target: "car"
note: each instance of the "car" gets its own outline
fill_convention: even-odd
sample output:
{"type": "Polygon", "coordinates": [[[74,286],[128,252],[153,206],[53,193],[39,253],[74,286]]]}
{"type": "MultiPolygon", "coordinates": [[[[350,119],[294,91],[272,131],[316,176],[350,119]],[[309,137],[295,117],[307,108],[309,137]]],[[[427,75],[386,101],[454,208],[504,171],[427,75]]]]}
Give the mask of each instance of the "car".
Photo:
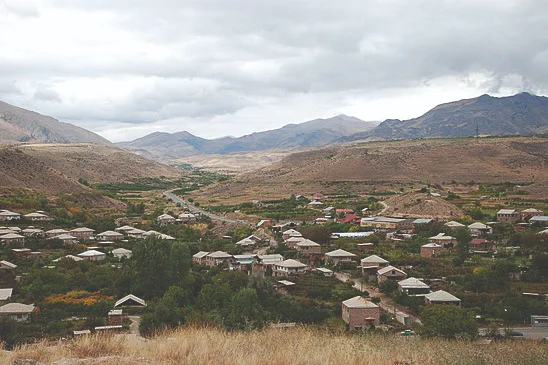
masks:
{"type": "Polygon", "coordinates": [[[524,337],[524,334],[521,332],[516,330],[512,330],[507,333],[508,338],[509,337],[524,337]]]}
{"type": "Polygon", "coordinates": [[[401,331],[400,334],[404,336],[408,336],[416,334],[414,332],[414,331],[407,329],[408,330],[401,331]]]}

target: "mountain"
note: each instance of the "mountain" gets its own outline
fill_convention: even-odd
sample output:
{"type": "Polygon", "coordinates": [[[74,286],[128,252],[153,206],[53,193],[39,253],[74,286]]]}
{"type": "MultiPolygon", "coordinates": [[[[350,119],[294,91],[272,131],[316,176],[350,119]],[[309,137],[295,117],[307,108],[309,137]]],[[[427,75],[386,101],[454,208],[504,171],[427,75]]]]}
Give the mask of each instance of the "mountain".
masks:
{"type": "Polygon", "coordinates": [[[72,194],[76,196],[84,196],[88,199],[100,197],[87,187],[77,182],[81,177],[91,182],[117,182],[130,181],[136,178],[165,176],[170,177],[180,176],[182,171],[154,161],[148,160],[142,157],[115,147],[88,143],[76,144],[27,144],[16,146],[0,147],[0,196],[5,190],[26,188],[35,190],[47,195],[72,194]]]}
{"type": "Polygon", "coordinates": [[[525,135],[548,132],[548,98],[525,93],[521,93],[513,96],[499,98],[486,95],[471,99],[467,99],[439,105],[418,118],[403,121],[390,119],[383,122],[371,130],[344,137],[339,141],[374,140],[411,139],[424,138],[449,138],[482,135],[525,135]]]}
{"type": "Polygon", "coordinates": [[[373,123],[363,121],[356,118],[342,115],[326,119],[318,119],[298,124],[290,124],[278,129],[255,133],[237,138],[229,137],[209,140],[195,136],[187,132],[169,133],[156,132],[130,142],[118,143],[121,147],[130,149],[143,156],[162,160],[166,160],[200,154],[226,154],[238,152],[247,152],[274,149],[325,146],[343,137],[368,130],[374,127],[373,123]]]}
{"type": "Polygon", "coordinates": [[[20,108],[0,101],[0,143],[10,144],[22,142],[43,143],[90,142],[105,145],[110,144],[110,142],[96,134],[84,129],[68,123],[60,122],[54,118],[20,108]]]}

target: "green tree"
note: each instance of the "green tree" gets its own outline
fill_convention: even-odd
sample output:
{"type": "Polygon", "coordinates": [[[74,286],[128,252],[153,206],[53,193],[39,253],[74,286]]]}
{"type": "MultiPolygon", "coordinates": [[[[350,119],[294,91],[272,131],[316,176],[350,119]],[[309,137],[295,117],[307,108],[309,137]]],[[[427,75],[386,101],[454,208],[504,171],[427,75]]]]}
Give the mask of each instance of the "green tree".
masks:
{"type": "Polygon", "coordinates": [[[455,305],[432,305],[422,310],[421,315],[422,326],[420,329],[420,334],[426,337],[437,337],[449,339],[461,338],[468,339],[474,339],[478,333],[478,329],[476,321],[472,313],[455,305]]]}
{"type": "Polygon", "coordinates": [[[456,248],[458,256],[461,262],[464,262],[468,254],[471,240],[471,236],[469,230],[465,227],[461,227],[455,231],[455,237],[458,243],[456,248]]]}
{"type": "Polygon", "coordinates": [[[136,244],[133,250],[134,268],[136,275],[137,286],[140,293],[146,297],[161,297],[171,284],[170,275],[170,258],[171,250],[170,245],[167,241],[154,238],[150,238],[136,244]]]}
{"type": "Polygon", "coordinates": [[[265,325],[264,316],[262,307],[260,306],[256,292],[252,289],[244,289],[234,294],[230,302],[230,307],[231,309],[226,319],[225,325],[230,329],[235,330],[248,330],[261,328],[265,325]]]}

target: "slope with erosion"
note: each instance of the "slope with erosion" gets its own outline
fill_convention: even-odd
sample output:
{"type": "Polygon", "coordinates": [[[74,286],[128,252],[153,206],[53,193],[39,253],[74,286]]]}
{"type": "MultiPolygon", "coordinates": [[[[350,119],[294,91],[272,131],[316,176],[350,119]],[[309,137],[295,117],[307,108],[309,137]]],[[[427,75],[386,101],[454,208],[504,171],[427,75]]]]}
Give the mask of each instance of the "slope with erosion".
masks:
{"type": "Polygon", "coordinates": [[[275,198],[292,194],[308,194],[320,191],[327,193],[343,192],[350,193],[363,193],[389,186],[392,190],[403,184],[412,184],[437,183],[443,185],[452,182],[460,183],[475,182],[504,182],[527,183],[526,189],[544,196],[548,188],[548,140],[521,137],[497,138],[438,139],[413,141],[374,142],[303,152],[288,156],[280,162],[259,170],[241,176],[225,184],[205,190],[197,199],[223,199],[229,197],[233,199],[258,199],[275,198]]]}

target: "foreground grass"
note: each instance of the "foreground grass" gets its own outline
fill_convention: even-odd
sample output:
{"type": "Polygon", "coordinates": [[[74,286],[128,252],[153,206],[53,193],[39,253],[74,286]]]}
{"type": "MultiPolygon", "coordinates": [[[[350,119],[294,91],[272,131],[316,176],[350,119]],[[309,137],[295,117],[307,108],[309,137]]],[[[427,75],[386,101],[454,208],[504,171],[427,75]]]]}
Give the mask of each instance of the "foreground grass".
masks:
{"type": "Polygon", "coordinates": [[[331,334],[326,332],[304,328],[281,330],[272,329],[248,333],[230,333],[214,329],[185,328],[150,340],[121,335],[110,335],[92,336],[50,346],[43,344],[26,345],[0,356],[0,364],[8,364],[17,359],[33,359],[48,364],[234,364],[286,365],[301,364],[344,364],[348,365],[411,364],[437,365],[442,364],[548,364],[548,345],[527,341],[514,341],[481,345],[477,343],[421,339],[388,335],[355,336],[331,334]]]}

